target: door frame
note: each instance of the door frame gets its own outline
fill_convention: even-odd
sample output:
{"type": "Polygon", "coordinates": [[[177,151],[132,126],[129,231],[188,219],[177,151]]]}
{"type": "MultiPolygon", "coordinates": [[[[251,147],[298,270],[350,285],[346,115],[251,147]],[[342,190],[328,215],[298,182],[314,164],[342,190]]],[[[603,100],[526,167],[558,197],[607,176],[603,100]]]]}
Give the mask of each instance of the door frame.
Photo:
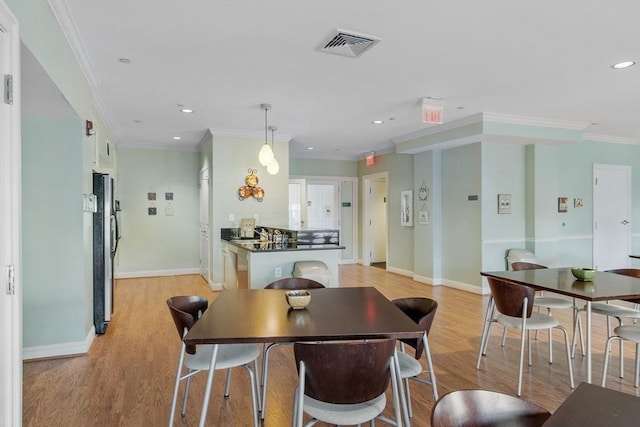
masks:
{"type": "MultiPolygon", "coordinates": [[[[362,255],[362,264],[367,266],[371,265],[371,258],[370,254],[373,243],[373,239],[370,238],[370,233],[366,233],[367,222],[371,215],[373,209],[371,197],[368,196],[371,194],[371,182],[378,181],[383,178],[387,185],[387,189],[386,200],[389,200],[389,172],[381,172],[362,176],[363,184],[363,215],[361,223],[362,225],[363,246],[362,255]]],[[[385,226],[387,230],[387,236],[385,260],[388,268],[389,227],[389,219],[388,202],[385,207],[386,209],[386,222],[385,226]]]]}
{"type": "Polygon", "coordinates": [[[0,317],[0,348],[4,349],[0,353],[0,426],[22,426],[22,306],[20,245],[21,213],[21,146],[20,41],[17,20],[4,1],[0,0],[0,41],[1,45],[0,72],[4,83],[4,74],[11,74],[13,78],[13,104],[9,105],[4,103],[4,95],[0,97],[0,201],[3,207],[0,217],[0,233],[3,237],[0,241],[0,317]],[[7,294],[9,271],[13,272],[13,294],[7,294]]]}

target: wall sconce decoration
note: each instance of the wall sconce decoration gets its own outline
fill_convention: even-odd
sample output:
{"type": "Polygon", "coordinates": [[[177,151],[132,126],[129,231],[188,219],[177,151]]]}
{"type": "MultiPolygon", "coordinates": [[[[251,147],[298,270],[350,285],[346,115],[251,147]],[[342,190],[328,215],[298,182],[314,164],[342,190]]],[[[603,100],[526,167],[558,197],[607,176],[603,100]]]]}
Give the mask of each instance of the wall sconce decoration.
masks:
{"type": "Polygon", "coordinates": [[[247,172],[250,173],[246,176],[245,181],[246,185],[239,187],[238,192],[238,197],[241,201],[252,196],[259,202],[262,202],[264,197],[264,189],[258,186],[259,180],[256,174],[257,171],[254,169],[248,169],[247,172]]]}
{"type": "Polygon", "coordinates": [[[93,127],[93,122],[88,120],[86,120],[85,123],[85,132],[86,136],[91,136],[95,134],[95,131],[93,127]]]}

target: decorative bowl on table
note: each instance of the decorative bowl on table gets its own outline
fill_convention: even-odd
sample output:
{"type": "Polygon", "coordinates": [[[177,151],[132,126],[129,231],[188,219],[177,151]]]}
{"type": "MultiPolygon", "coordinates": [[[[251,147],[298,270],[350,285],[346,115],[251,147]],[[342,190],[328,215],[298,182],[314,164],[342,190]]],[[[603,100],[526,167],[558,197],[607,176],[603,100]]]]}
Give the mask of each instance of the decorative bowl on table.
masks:
{"type": "Polygon", "coordinates": [[[587,268],[572,268],[571,270],[573,275],[579,280],[586,281],[590,281],[594,278],[596,271],[595,269],[587,268]]]}
{"type": "Polygon", "coordinates": [[[302,309],[306,308],[310,301],[311,297],[311,293],[307,290],[290,290],[285,292],[287,302],[292,309],[302,309]]]}

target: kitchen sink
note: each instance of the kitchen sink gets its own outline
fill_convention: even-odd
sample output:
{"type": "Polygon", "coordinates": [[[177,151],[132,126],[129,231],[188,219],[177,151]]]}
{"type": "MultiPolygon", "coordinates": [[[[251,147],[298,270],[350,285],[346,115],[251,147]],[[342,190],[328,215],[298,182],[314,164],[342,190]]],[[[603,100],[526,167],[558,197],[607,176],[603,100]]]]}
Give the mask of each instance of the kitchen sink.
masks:
{"type": "Polygon", "coordinates": [[[231,240],[232,243],[241,244],[253,244],[260,243],[260,240],[258,239],[235,239],[231,240]]]}

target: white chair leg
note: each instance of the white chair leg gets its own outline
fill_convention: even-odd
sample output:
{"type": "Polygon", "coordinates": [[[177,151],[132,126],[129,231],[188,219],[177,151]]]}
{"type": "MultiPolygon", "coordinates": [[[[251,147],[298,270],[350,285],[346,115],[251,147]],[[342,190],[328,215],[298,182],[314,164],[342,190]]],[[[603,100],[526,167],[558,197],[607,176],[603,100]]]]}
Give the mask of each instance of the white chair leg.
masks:
{"type": "Polygon", "coordinates": [[[640,351],[640,343],[636,343],[635,367],[634,383],[634,387],[637,388],[639,387],[639,383],[640,365],[640,359],[639,355],[640,351]]]}
{"type": "Polygon", "coordinates": [[[548,332],[548,336],[549,354],[549,364],[551,364],[553,363],[552,340],[552,329],[549,329],[548,332]]]}
{"type": "Polygon", "coordinates": [[[177,398],[179,389],[179,385],[181,378],[181,374],[183,366],[184,360],[184,348],[183,346],[181,353],[177,370],[175,383],[174,386],[174,390],[168,426],[173,427],[177,402],[177,398]]]}
{"type": "Polygon", "coordinates": [[[482,355],[486,355],[486,350],[488,339],[492,316],[493,316],[493,299],[494,298],[490,297],[485,316],[485,319],[483,323],[483,329],[480,343],[478,356],[476,369],[478,370],[479,368],[482,355]]]}
{"type": "Polygon", "coordinates": [[[620,339],[620,337],[615,336],[611,336],[607,339],[606,343],[604,355],[603,372],[601,386],[604,387],[606,386],[607,374],[609,358],[610,346],[612,341],[616,339],[620,339]]]}
{"type": "Polygon", "coordinates": [[[567,355],[567,360],[569,372],[570,380],[570,387],[573,389],[575,385],[574,383],[573,370],[572,365],[571,354],[569,346],[569,342],[568,333],[565,328],[561,327],[562,326],[557,326],[556,328],[561,330],[562,331],[564,336],[567,355]]]}
{"type": "Polygon", "coordinates": [[[531,344],[531,337],[530,332],[531,331],[527,330],[527,335],[528,353],[528,366],[532,366],[531,344]]]}
{"type": "Polygon", "coordinates": [[[268,366],[269,354],[272,348],[273,348],[281,344],[279,343],[270,343],[265,349],[263,353],[262,366],[262,372],[261,376],[262,380],[262,391],[260,411],[261,413],[261,419],[264,419],[265,415],[266,399],[267,393],[268,371],[268,366]]]}
{"type": "MultiPolygon", "coordinates": [[[[623,339],[620,339],[619,348],[620,368],[620,378],[623,378],[624,374],[624,357],[623,353],[624,341],[623,339]]],[[[619,322],[619,326],[622,326],[622,320],[621,318],[617,318],[618,322],[619,322]]]]}
{"type": "MultiPolygon", "coordinates": [[[[392,359],[390,362],[390,370],[392,386],[394,406],[395,417],[396,425],[402,425],[401,413],[400,402],[399,390],[402,385],[398,383],[399,376],[399,372],[397,363],[397,357],[392,357],[392,359]],[[396,362],[394,363],[393,359],[396,359],[396,362]]],[[[407,420],[407,426],[410,426],[410,420],[407,420]]]]}
{"type": "Polygon", "coordinates": [[[522,327],[521,334],[520,356],[519,361],[518,381],[517,392],[517,396],[521,396],[522,381],[523,367],[524,355],[525,339],[525,335],[527,331],[523,328],[522,327]]]}
{"type": "Polygon", "coordinates": [[[228,369],[227,372],[225,385],[224,394],[224,398],[227,399],[228,399],[230,393],[230,389],[231,377],[232,369],[228,369]]]}
{"type": "Polygon", "coordinates": [[[506,342],[506,338],[507,328],[506,326],[502,328],[504,329],[503,330],[501,342],[501,346],[504,347],[506,342]]]}
{"type": "MultiPolygon", "coordinates": [[[[186,380],[185,390],[183,399],[183,403],[181,412],[181,416],[184,417],[186,416],[187,405],[190,387],[191,376],[188,376],[186,380]]],[[[187,371],[190,375],[191,371],[191,370],[187,371]]]]}
{"type": "MultiPolygon", "coordinates": [[[[259,418],[258,413],[260,405],[259,402],[259,393],[258,389],[257,376],[253,369],[248,364],[243,366],[246,370],[250,378],[251,391],[252,403],[252,409],[253,413],[254,427],[259,427],[259,418]]],[[[254,368],[256,366],[254,360],[254,368]]]]}

